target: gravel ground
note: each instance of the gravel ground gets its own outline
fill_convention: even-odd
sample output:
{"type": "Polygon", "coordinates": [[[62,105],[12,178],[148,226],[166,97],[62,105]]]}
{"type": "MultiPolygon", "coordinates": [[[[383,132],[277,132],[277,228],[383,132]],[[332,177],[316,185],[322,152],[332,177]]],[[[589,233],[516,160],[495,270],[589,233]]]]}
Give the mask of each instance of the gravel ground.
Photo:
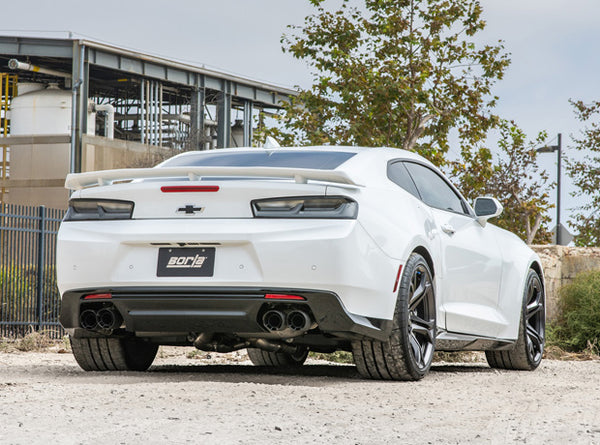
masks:
{"type": "Polygon", "coordinates": [[[251,366],[245,355],[240,353],[214,357],[199,353],[197,358],[188,358],[189,348],[164,348],[148,372],[87,373],[79,369],[70,353],[0,353],[0,444],[76,443],[128,444],[294,444],[317,443],[340,444],[462,444],[553,443],[600,444],[600,361],[544,361],[536,372],[509,372],[492,370],[484,363],[434,364],[431,373],[421,382],[385,382],[361,380],[353,366],[312,360],[300,370],[275,372],[251,366]]]}

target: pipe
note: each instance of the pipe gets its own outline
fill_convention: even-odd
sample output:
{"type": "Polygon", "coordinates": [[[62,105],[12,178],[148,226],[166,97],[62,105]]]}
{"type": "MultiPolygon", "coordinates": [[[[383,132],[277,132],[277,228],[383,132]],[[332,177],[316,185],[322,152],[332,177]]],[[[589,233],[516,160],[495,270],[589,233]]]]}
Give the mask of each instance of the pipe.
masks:
{"type": "Polygon", "coordinates": [[[285,325],[285,317],[283,313],[279,311],[275,310],[269,310],[263,315],[262,320],[263,325],[267,330],[272,331],[280,331],[285,328],[284,323],[285,325]]]}
{"type": "Polygon", "coordinates": [[[146,80],[145,83],[146,84],[145,89],[145,107],[144,111],[146,116],[145,119],[145,129],[146,133],[145,142],[147,145],[151,145],[151,139],[150,116],[150,105],[151,107],[150,100],[150,82],[146,80]]]}
{"type": "Polygon", "coordinates": [[[101,104],[95,106],[96,111],[100,111],[105,113],[105,129],[104,136],[110,139],[114,139],[114,124],[115,108],[110,104],[101,104]]]}
{"type": "Polygon", "coordinates": [[[85,329],[92,330],[97,327],[97,313],[93,310],[89,309],[84,311],[80,315],[80,323],[81,327],[85,329]]]}
{"type": "Polygon", "coordinates": [[[274,343],[264,339],[254,339],[249,341],[252,345],[252,346],[266,351],[273,352],[283,352],[293,354],[297,352],[297,347],[289,345],[282,343],[274,343]]]}
{"type": "Polygon", "coordinates": [[[79,127],[79,123],[77,120],[77,99],[80,88],[83,83],[83,72],[84,64],[85,48],[82,44],[80,47],[80,63],[78,77],[77,81],[72,84],[72,110],[70,154],[70,173],[76,173],[76,164],[75,160],[76,156],[76,148],[77,128],[79,127]]]}
{"type": "Polygon", "coordinates": [[[159,117],[158,121],[159,127],[159,146],[163,146],[163,128],[162,124],[163,118],[163,87],[162,83],[159,83],[159,117]]]}
{"type": "Polygon", "coordinates": [[[211,342],[212,338],[213,338],[214,334],[210,333],[202,333],[197,336],[193,342],[194,347],[198,349],[202,349],[202,347],[211,342]]]}
{"type": "Polygon", "coordinates": [[[156,126],[157,118],[157,109],[156,105],[157,101],[157,86],[156,82],[153,82],[153,89],[152,87],[153,95],[152,109],[153,141],[153,145],[157,145],[157,124],[156,126]]]}
{"type": "Polygon", "coordinates": [[[232,352],[237,350],[246,348],[251,345],[250,341],[244,341],[239,343],[231,344],[220,343],[217,341],[212,341],[215,335],[211,333],[202,333],[197,336],[193,342],[193,344],[197,349],[209,352],[216,352],[223,353],[232,352]]]}
{"type": "Polygon", "coordinates": [[[286,318],[288,327],[295,331],[308,331],[311,327],[311,320],[309,316],[306,312],[299,310],[293,310],[288,313],[286,318]]]}
{"type": "Polygon", "coordinates": [[[97,322],[100,329],[112,330],[120,327],[123,320],[119,312],[114,309],[113,307],[100,309],[97,313],[97,322]]]}
{"type": "Polygon", "coordinates": [[[28,63],[19,61],[16,59],[10,59],[8,63],[8,67],[12,70],[20,70],[27,71],[36,72],[49,75],[71,79],[72,75],[71,74],[56,70],[45,68],[28,63]]]}
{"type": "Polygon", "coordinates": [[[143,145],[145,142],[145,117],[144,113],[145,103],[145,81],[141,81],[140,100],[140,141],[143,145]]]}
{"type": "Polygon", "coordinates": [[[153,115],[152,111],[153,99],[152,82],[148,80],[146,85],[147,101],[146,105],[147,109],[147,116],[146,120],[147,132],[147,144],[152,146],[153,142],[153,124],[152,126],[153,115]]]}

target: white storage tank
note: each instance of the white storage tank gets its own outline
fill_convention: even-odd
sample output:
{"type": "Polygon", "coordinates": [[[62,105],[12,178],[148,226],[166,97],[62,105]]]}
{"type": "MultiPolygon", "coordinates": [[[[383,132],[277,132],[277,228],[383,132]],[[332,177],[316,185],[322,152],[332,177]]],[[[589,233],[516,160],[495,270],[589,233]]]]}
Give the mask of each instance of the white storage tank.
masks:
{"type": "Polygon", "coordinates": [[[24,94],[17,95],[11,102],[11,135],[38,135],[61,134],[70,134],[71,122],[71,94],[69,91],[61,90],[54,84],[50,84],[46,89],[28,92],[24,94]]]}
{"type": "MultiPolygon", "coordinates": [[[[26,84],[18,87],[19,94],[11,100],[10,120],[10,136],[37,136],[60,135],[71,136],[71,122],[72,100],[71,91],[62,90],[54,83],[40,90],[40,84],[26,84]]],[[[41,140],[39,144],[12,145],[10,149],[10,160],[11,164],[10,179],[23,180],[50,180],[63,181],[68,173],[70,164],[70,146],[69,142],[48,144],[41,140]]],[[[16,204],[41,205],[58,208],[65,208],[68,198],[68,194],[64,187],[10,187],[7,201],[16,204]]],[[[88,134],[94,134],[95,122],[95,114],[91,105],[88,109],[88,134]]]]}
{"type": "Polygon", "coordinates": [[[31,92],[45,89],[47,85],[43,83],[29,82],[19,82],[17,86],[17,89],[18,95],[22,95],[31,92]]]}

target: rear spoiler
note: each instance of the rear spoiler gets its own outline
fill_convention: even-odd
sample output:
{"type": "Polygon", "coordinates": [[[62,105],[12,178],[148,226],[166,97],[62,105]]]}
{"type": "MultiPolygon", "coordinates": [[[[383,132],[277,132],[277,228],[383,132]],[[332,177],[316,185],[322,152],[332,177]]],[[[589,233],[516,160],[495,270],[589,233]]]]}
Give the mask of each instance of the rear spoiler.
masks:
{"type": "Polygon", "coordinates": [[[344,171],[332,170],[306,169],[271,167],[223,167],[207,166],[205,167],[170,167],[119,169],[70,174],[66,176],[65,188],[75,190],[93,186],[101,186],[110,185],[115,182],[125,181],[137,179],[185,177],[192,181],[197,181],[204,177],[250,177],[294,179],[298,183],[306,183],[310,180],[342,184],[354,187],[363,187],[358,184],[344,171]]]}

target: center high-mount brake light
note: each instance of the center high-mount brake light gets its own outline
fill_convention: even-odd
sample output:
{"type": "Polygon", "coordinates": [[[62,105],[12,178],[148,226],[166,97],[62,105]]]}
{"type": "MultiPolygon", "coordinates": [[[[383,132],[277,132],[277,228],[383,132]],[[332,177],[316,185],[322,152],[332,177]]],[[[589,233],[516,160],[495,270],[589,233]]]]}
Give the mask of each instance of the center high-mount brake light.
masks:
{"type": "Polygon", "coordinates": [[[110,299],[112,298],[112,294],[110,293],[103,293],[99,294],[93,294],[87,295],[82,299],[86,300],[105,299],[110,299]]]}
{"type": "Polygon", "coordinates": [[[219,191],[219,186],[162,186],[160,190],[164,193],[175,193],[196,192],[215,192],[219,191]]]}
{"type": "Polygon", "coordinates": [[[263,297],[266,299],[281,300],[302,300],[302,301],[306,300],[306,298],[301,296],[296,295],[280,294],[267,294],[263,297]]]}

